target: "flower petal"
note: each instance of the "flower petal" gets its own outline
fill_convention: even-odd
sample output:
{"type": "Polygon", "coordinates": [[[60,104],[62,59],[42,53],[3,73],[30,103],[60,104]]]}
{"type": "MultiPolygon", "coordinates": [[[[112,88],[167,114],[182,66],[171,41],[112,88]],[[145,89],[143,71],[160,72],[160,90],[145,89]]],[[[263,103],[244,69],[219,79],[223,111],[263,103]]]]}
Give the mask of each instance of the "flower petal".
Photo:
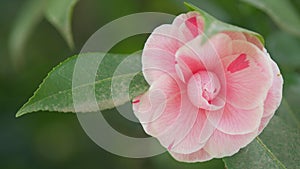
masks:
{"type": "Polygon", "coordinates": [[[176,17],[173,22],[172,25],[180,27],[178,26],[182,26],[180,25],[185,24],[186,21],[191,18],[197,17],[198,21],[197,19],[197,24],[200,30],[201,27],[203,31],[203,19],[201,15],[197,12],[193,11],[190,12],[181,14],[176,17]]]}
{"type": "Polygon", "coordinates": [[[173,23],[174,25],[178,25],[179,27],[180,32],[185,35],[186,39],[191,40],[197,36],[203,33],[204,21],[202,17],[198,12],[189,12],[189,13],[181,15],[177,17],[176,18],[173,23]]]}
{"type": "Polygon", "coordinates": [[[148,92],[138,97],[133,100],[133,109],[136,116],[138,118],[147,134],[152,136],[156,136],[162,133],[168,129],[176,121],[180,111],[181,103],[181,93],[185,90],[180,88],[180,84],[175,81],[177,80],[167,75],[162,76],[152,84],[148,92]]]}
{"type": "Polygon", "coordinates": [[[260,134],[267,125],[273,116],[273,114],[270,115],[262,118],[261,121],[260,125],[258,129],[258,136],[260,134]]]}
{"type": "Polygon", "coordinates": [[[209,132],[212,131],[215,129],[214,125],[213,127],[209,121],[208,122],[205,113],[206,112],[202,109],[199,109],[199,111],[197,114],[197,118],[192,128],[188,134],[181,142],[176,145],[173,146],[169,151],[173,152],[174,153],[179,153],[186,154],[193,153],[200,150],[205,144],[206,142],[213,132],[209,132]]]}
{"type": "Polygon", "coordinates": [[[175,56],[175,52],[185,43],[185,39],[180,36],[179,37],[178,28],[172,25],[162,25],[154,30],[148,39],[145,45],[142,56],[143,72],[145,78],[147,82],[151,85],[153,81],[159,78],[161,74],[168,72],[172,67],[174,67],[175,56]],[[161,63],[157,61],[161,61],[161,59],[164,63],[168,63],[165,69],[161,67],[161,63]],[[172,62],[172,64],[170,63],[168,62],[172,62]]]}
{"type": "Polygon", "coordinates": [[[247,33],[244,33],[245,37],[246,37],[247,41],[255,45],[261,50],[263,50],[264,47],[260,40],[255,36],[247,33]]]}
{"type": "Polygon", "coordinates": [[[172,24],[167,24],[160,26],[154,30],[148,39],[145,45],[142,56],[143,71],[146,81],[150,84],[161,75],[166,72],[169,73],[173,71],[174,65],[175,54],[178,49],[186,43],[194,38],[196,34],[201,33],[203,28],[203,20],[197,12],[189,12],[191,13],[181,15],[177,17],[172,24]],[[160,67],[163,63],[165,67],[160,67]]]}
{"type": "Polygon", "coordinates": [[[155,80],[165,74],[169,75],[170,76],[174,76],[176,75],[175,66],[175,59],[174,55],[169,52],[168,51],[157,48],[145,48],[143,51],[143,55],[142,59],[143,65],[143,73],[145,78],[149,84],[152,84],[154,80],[155,80]]]}
{"type": "Polygon", "coordinates": [[[224,31],[226,32],[222,32],[229,36],[232,40],[247,40],[247,39],[243,33],[241,32],[236,32],[228,31],[224,31]]]}
{"type": "Polygon", "coordinates": [[[188,135],[192,129],[197,119],[198,109],[199,108],[197,108],[191,104],[186,95],[187,94],[181,94],[182,98],[181,102],[180,107],[177,111],[179,111],[179,113],[176,119],[165,132],[157,136],[158,139],[162,145],[170,150],[175,146],[179,144],[188,135]]]}
{"type": "Polygon", "coordinates": [[[229,104],[226,104],[224,109],[223,109],[219,111],[211,112],[207,112],[207,116],[210,122],[220,131],[227,134],[246,134],[255,131],[259,127],[263,112],[263,105],[257,106],[256,108],[248,110],[244,110],[242,109],[236,108],[229,104]]]}
{"type": "Polygon", "coordinates": [[[263,103],[263,102],[267,95],[268,90],[270,89],[273,77],[272,69],[269,60],[265,54],[254,45],[248,42],[237,40],[232,42],[233,51],[233,55],[224,58],[223,63],[226,70],[226,81],[227,89],[226,93],[227,97],[227,102],[237,108],[246,109],[252,109],[263,103]]]}
{"type": "Polygon", "coordinates": [[[176,59],[177,63],[175,67],[178,74],[182,81],[187,82],[190,77],[195,73],[201,70],[207,70],[216,73],[219,77],[224,75],[220,58],[232,54],[231,47],[231,39],[225,34],[220,33],[214,36],[206,42],[203,46],[201,46],[203,38],[201,35],[197,37],[180,48],[176,53],[176,59]]]}
{"type": "Polygon", "coordinates": [[[281,102],[282,97],[283,79],[279,69],[276,63],[275,63],[269,56],[272,67],[273,73],[273,82],[271,87],[269,91],[268,92],[266,99],[264,102],[264,112],[263,117],[266,117],[274,114],[276,110],[279,106],[281,102]]]}
{"type": "Polygon", "coordinates": [[[213,158],[210,154],[209,154],[203,149],[201,149],[193,153],[189,154],[183,154],[171,152],[169,153],[177,160],[183,162],[202,162],[207,161],[213,158]]]}
{"type": "Polygon", "coordinates": [[[204,150],[206,151],[212,156],[216,158],[222,158],[226,156],[230,156],[236,153],[242,148],[249,144],[257,135],[257,131],[248,134],[240,135],[232,135],[226,134],[218,130],[215,130],[213,134],[207,142],[208,143],[204,146],[204,150]]]}

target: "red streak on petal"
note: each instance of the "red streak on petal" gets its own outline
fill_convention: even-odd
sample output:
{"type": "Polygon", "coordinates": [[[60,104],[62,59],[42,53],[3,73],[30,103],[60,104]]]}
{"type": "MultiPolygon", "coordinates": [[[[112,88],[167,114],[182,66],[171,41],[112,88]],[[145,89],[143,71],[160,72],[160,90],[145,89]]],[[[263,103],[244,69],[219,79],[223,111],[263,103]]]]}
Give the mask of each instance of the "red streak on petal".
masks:
{"type": "Polygon", "coordinates": [[[131,102],[134,104],[141,102],[139,101],[141,100],[136,100],[131,102]]]}
{"type": "Polygon", "coordinates": [[[174,144],[174,140],[168,147],[169,148],[167,148],[169,152],[172,148],[174,144]]]}
{"type": "Polygon", "coordinates": [[[240,54],[235,60],[231,62],[227,69],[227,71],[230,71],[232,73],[236,73],[234,72],[240,71],[248,67],[249,67],[249,60],[245,60],[247,59],[247,55],[243,53],[244,54],[240,54]]]}
{"type": "Polygon", "coordinates": [[[196,17],[192,17],[188,19],[185,21],[185,23],[187,27],[193,35],[193,36],[197,36],[198,34],[198,28],[197,19],[196,17]]]}
{"type": "Polygon", "coordinates": [[[178,63],[175,59],[175,64],[179,64],[178,63]]]}

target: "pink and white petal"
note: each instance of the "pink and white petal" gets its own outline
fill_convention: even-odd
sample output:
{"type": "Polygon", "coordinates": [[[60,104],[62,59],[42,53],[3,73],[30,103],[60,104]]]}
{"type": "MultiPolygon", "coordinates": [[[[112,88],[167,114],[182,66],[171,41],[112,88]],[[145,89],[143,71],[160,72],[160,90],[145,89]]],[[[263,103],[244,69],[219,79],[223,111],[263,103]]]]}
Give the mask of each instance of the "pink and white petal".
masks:
{"type": "Polygon", "coordinates": [[[248,110],[244,110],[242,109],[236,108],[229,104],[226,104],[224,109],[219,111],[211,112],[207,112],[207,117],[212,124],[220,131],[226,134],[236,135],[237,134],[245,134],[250,133],[254,131],[259,127],[261,118],[262,118],[263,112],[263,105],[257,106],[256,108],[248,110]]]}
{"type": "Polygon", "coordinates": [[[180,142],[176,145],[174,145],[168,150],[174,153],[188,154],[193,153],[200,150],[205,144],[205,143],[210,136],[214,132],[208,132],[208,128],[209,126],[212,130],[211,131],[215,130],[214,129],[214,127],[208,122],[206,117],[205,112],[203,109],[199,109],[199,111],[197,115],[197,118],[192,128],[186,137],[180,142]],[[202,135],[203,140],[200,140],[200,139],[202,135]]]}
{"type": "Polygon", "coordinates": [[[208,143],[204,146],[204,150],[209,153],[209,154],[215,158],[222,158],[227,156],[231,156],[236,153],[242,148],[249,144],[257,135],[257,131],[250,133],[242,135],[232,135],[226,134],[218,130],[215,130],[213,134],[207,142],[208,143]]]}
{"type": "Polygon", "coordinates": [[[263,50],[264,47],[262,43],[256,36],[246,33],[244,33],[245,37],[246,37],[247,41],[255,45],[261,50],[263,50]]]}
{"type": "Polygon", "coordinates": [[[254,45],[248,42],[237,40],[232,42],[233,51],[233,55],[227,57],[222,60],[225,68],[226,74],[226,81],[227,89],[226,93],[227,97],[227,102],[235,107],[243,109],[251,109],[256,107],[262,103],[266,97],[267,93],[270,88],[272,84],[273,75],[271,65],[266,55],[254,45]]]}
{"type": "Polygon", "coordinates": [[[172,24],[173,25],[179,27],[183,24],[186,24],[186,20],[187,21],[192,18],[195,18],[196,17],[197,24],[193,24],[196,25],[199,29],[203,30],[204,23],[202,22],[204,22],[203,18],[199,13],[195,11],[192,11],[190,12],[178,15],[174,20],[172,24]]]}
{"type": "Polygon", "coordinates": [[[147,40],[145,44],[144,49],[151,48],[157,48],[172,53],[170,54],[175,54],[176,52],[180,47],[186,43],[185,38],[178,35],[182,35],[179,32],[179,28],[176,26],[168,24],[164,24],[156,28],[151,34],[147,40]]]}
{"type": "Polygon", "coordinates": [[[272,114],[268,116],[262,118],[261,121],[260,125],[258,129],[258,136],[260,134],[267,125],[272,118],[274,114],[272,114]]]}
{"type": "Polygon", "coordinates": [[[145,45],[142,56],[142,62],[143,66],[148,70],[144,72],[143,71],[146,81],[151,85],[153,81],[159,77],[160,76],[156,76],[159,74],[163,71],[164,72],[169,72],[170,68],[174,67],[175,58],[175,54],[177,50],[191,39],[190,35],[185,33],[180,30],[178,26],[166,24],[158,27],[152,33],[145,44],[145,45]],[[168,63],[166,67],[166,69],[162,68],[158,71],[154,69],[147,69],[147,67],[155,68],[158,66],[157,65],[153,63],[157,63],[161,60],[165,60],[172,61],[172,63],[168,63]],[[155,52],[154,53],[155,49],[157,52],[157,56],[153,56],[155,52]],[[153,52],[149,52],[149,50],[151,51],[153,52]],[[147,65],[146,67],[143,65],[147,65]]]}
{"type": "Polygon", "coordinates": [[[274,114],[276,110],[279,106],[281,102],[282,97],[283,79],[279,69],[276,63],[270,58],[270,61],[272,65],[273,73],[273,82],[271,87],[269,91],[268,92],[266,99],[264,102],[264,112],[263,117],[266,117],[274,114]]]}
{"type": "Polygon", "coordinates": [[[225,34],[220,33],[216,35],[211,38],[202,46],[201,46],[203,38],[201,35],[197,37],[180,48],[176,53],[176,59],[177,63],[176,68],[178,75],[182,75],[182,79],[185,83],[191,76],[191,75],[201,70],[206,70],[211,71],[217,74],[217,75],[222,74],[219,76],[224,76],[224,72],[222,68],[222,64],[220,58],[224,57],[232,53],[231,46],[231,39],[225,34]]]}
{"type": "Polygon", "coordinates": [[[152,136],[156,136],[167,130],[177,119],[179,115],[179,111],[181,104],[181,93],[184,89],[180,87],[180,84],[176,82],[176,80],[171,77],[167,75],[162,76],[156,81],[152,84],[148,92],[138,97],[133,100],[133,109],[136,116],[138,118],[147,134],[152,136]]]}
{"type": "MultiPolygon", "coordinates": [[[[189,41],[193,39],[199,35],[203,33],[204,21],[202,17],[196,12],[191,12],[191,15],[187,17],[184,21],[179,27],[180,32],[182,33],[187,41],[189,41]]],[[[190,13],[186,14],[189,15],[190,13]]],[[[175,24],[177,24],[176,21],[175,24]]]]}
{"type": "Polygon", "coordinates": [[[143,73],[146,80],[150,85],[156,80],[163,75],[166,74],[172,77],[176,75],[175,64],[175,59],[174,55],[169,52],[168,51],[157,48],[145,48],[143,52],[142,62],[143,64],[143,73]]]}
{"type": "Polygon", "coordinates": [[[183,162],[202,162],[207,161],[212,159],[213,157],[209,154],[203,149],[201,149],[193,153],[187,154],[182,154],[178,153],[170,152],[171,156],[175,158],[177,160],[183,162]]]}
{"type": "Polygon", "coordinates": [[[242,32],[236,32],[228,31],[224,31],[226,32],[222,32],[229,36],[232,40],[243,40],[247,41],[246,37],[245,36],[242,32]]]}
{"type": "Polygon", "coordinates": [[[185,94],[180,95],[182,96],[180,107],[180,108],[176,110],[180,112],[179,113],[176,119],[169,127],[166,131],[157,136],[157,138],[164,147],[168,148],[168,150],[170,150],[179,143],[189,134],[193,127],[197,119],[198,109],[190,103],[189,99],[187,98],[186,94],[185,94]]]}

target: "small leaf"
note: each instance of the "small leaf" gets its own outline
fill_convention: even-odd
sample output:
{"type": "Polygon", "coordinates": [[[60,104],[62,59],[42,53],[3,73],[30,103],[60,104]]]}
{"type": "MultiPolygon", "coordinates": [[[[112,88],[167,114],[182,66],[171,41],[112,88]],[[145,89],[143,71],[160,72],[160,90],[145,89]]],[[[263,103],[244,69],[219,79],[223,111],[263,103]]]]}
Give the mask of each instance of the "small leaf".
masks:
{"type": "Polygon", "coordinates": [[[289,0],[241,0],[267,13],[274,21],[280,27],[284,30],[298,36],[300,36],[300,16],[292,5],[289,0]]]}
{"type": "MultiPolygon", "coordinates": [[[[80,99],[76,101],[77,112],[88,112],[97,111],[100,106],[100,110],[109,109],[127,102],[139,95],[143,93],[148,89],[148,85],[143,77],[142,72],[120,74],[113,76],[115,69],[127,55],[115,54],[106,54],[106,55],[99,53],[88,53],[72,57],[63,62],[51,71],[34,94],[29,100],[16,114],[17,117],[28,113],[39,111],[74,112],[74,104],[72,96],[75,92],[80,99]],[[86,91],[88,91],[93,88],[98,105],[97,108],[90,104],[86,91]],[[89,76],[92,76],[93,68],[98,68],[99,67],[98,72],[96,69],[96,76],[93,82],[88,81],[89,76]],[[78,59],[87,66],[81,66],[75,70],[75,64],[78,64],[77,59],[78,59]],[[112,99],[111,87],[112,89],[112,80],[114,80],[114,89],[116,93],[112,99]],[[134,77],[129,86],[124,86],[124,84],[130,77],[134,77]],[[77,77],[73,77],[74,70],[76,71],[77,77]],[[75,80],[77,85],[73,87],[75,80]],[[99,63],[103,57],[105,58],[99,63]],[[129,87],[129,91],[125,89],[129,87]],[[81,83],[77,82],[81,81],[81,83]]],[[[142,63],[139,61],[134,61],[134,65],[142,63]]],[[[140,55],[136,58],[140,59],[140,55]]]]}
{"type": "Polygon", "coordinates": [[[300,147],[299,143],[300,139],[300,130],[297,128],[291,128],[284,123],[281,119],[276,116],[274,116],[267,127],[265,129],[262,134],[246,147],[241,150],[240,152],[231,157],[228,157],[223,159],[228,169],[241,169],[239,168],[248,169],[272,169],[300,168],[299,162],[300,152],[300,147]]]}
{"type": "Polygon", "coordinates": [[[204,11],[193,5],[185,2],[185,5],[192,11],[196,11],[200,13],[203,16],[205,24],[204,27],[204,35],[206,35],[208,39],[209,38],[214,35],[221,32],[225,31],[229,31],[242,32],[249,34],[256,37],[260,40],[263,45],[264,43],[264,38],[259,34],[255,32],[242,28],[232,25],[225,23],[220,21],[214,17],[210,15],[204,11]]]}
{"type": "Polygon", "coordinates": [[[45,15],[48,20],[57,28],[67,42],[70,48],[74,49],[74,44],[72,35],[71,26],[71,19],[73,9],[78,0],[51,0],[49,1],[48,1],[46,10],[45,15]]]}
{"type": "Polygon", "coordinates": [[[31,0],[27,2],[26,2],[24,6],[20,12],[18,17],[14,25],[11,33],[9,38],[9,46],[13,63],[15,67],[17,67],[21,64],[23,60],[22,56],[23,49],[29,37],[32,33],[36,25],[42,20],[43,16],[44,9],[46,2],[46,0],[31,0]]]}

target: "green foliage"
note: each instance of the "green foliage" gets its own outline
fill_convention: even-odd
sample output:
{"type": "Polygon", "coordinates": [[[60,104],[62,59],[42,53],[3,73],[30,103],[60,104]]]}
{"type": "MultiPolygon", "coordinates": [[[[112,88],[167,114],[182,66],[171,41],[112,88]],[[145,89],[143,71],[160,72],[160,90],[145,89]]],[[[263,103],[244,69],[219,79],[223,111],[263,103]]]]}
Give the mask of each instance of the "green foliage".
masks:
{"type": "Polygon", "coordinates": [[[70,48],[74,48],[74,44],[72,36],[71,25],[71,20],[72,12],[74,5],[79,1],[77,0],[29,0],[24,6],[22,10],[19,15],[18,19],[16,21],[10,36],[10,47],[11,56],[15,67],[22,66],[20,65],[23,61],[23,50],[29,37],[33,32],[38,23],[45,17],[52,23],[61,34],[67,42],[70,48]]]}
{"type": "Polygon", "coordinates": [[[300,36],[300,16],[292,5],[289,0],[241,0],[245,2],[246,2],[267,13],[276,23],[279,26],[284,30],[298,36],[300,36]]]}
{"type": "Polygon", "coordinates": [[[300,130],[297,128],[291,128],[285,124],[282,120],[275,116],[272,119],[261,135],[249,145],[238,153],[231,157],[228,157],[223,159],[228,169],[241,169],[239,168],[248,169],[272,169],[299,168],[300,166],[299,160],[300,154],[300,145],[298,144],[300,140],[300,130]]]}
{"type": "MultiPolygon", "coordinates": [[[[77,106],[80,107],[80,112],[90,112],[97,111],[98,107],[93,109],[89,104],[88,98],[86,98],[86,91],[94,87],[95,91],[95,96],[99,105],[100,110],[109,109],[123,104],[129,101],[127,96],[130,94],[129,100],[145,92],[148,88],[147,82],[145,81],[141,72],[120,74],[113,77],[113,74],[116,67],[127,55],[115,54],[109,54],[105,55],[100,53],[89,53],[87,54],[82,54],[78,56],[74,56],[61,63],[50,72],[38,89],[25,105],[17,112],[17,117],[25,114],[37,111],[46,111],[69,112],[74,112],[74,104],[72,96],[72,92],[77,92],[82,99],[76,102],[77,106]],[[77,78],[73,79],[74,67],[76,63],[77,59],[81,59],[81,62],[88,62],[87,66],[80,70],[84,73],[78,78],[83,78],[91,73],[89,72],[89,67],[94,67],[90,64],[98,64],[103,57],[104,58],[100,65],[94,82],[90,83],[87,81],[73,88],[72,83],[77,78]],[[129,89],[129,94],[125,88],[129,86],[123,86],[125,81],[132,76],[134,76],[129,89]],[[111,87],[112,89],[112,80],[115,80],[114,87],[116,93],[112,99],[111,87]]],[[[136,60],[136,64],[141,63],[136,60]]]]}
{"type": "Polygon", "coordinates": [[[55,26],[57,30],[59,30],[62,35],[67,42],[70,48],[74,48],[74,44],[72,35],[71,26],[72,12],[75,5],[78,1],[79,0],[50,0],[47,5],[46,11],[45,14],[46,18],[55,26]]]}
{"type": "Polygon", "coordinates": [[[24,45],[25,45],[28,38],[33,31],[35,26],[40,22],[43,16],[44,8],[45,4],[45,0],[32,0],[27,2],[22,10],[19,14],[19,18],[17,19],[10,36],[10,48],[12,60],[15,65],[15,66],[19,66],[23,61],[22,54],[24,45]]]}
{"type": "MultiPolygon", "coordinates": [[[[266,41],[267,48],[271,55],[278,63],[285,79],[285,89],[283,101],[275,116],[261,135],[250,144],[235,155],[224,159],[227,169],[278,168],[299,168],[299,137],[300,117],[299,108],[300,84],[299,67],[300,39],[292,35],[300,36],[300,27],[299,7],[291,5],[289,0],[242,0],[245,4],[237,0],[231,0],[225,1],[214,0],[210,1],[195,1],[202,8],[206,6],[212,14],[218,16],[224,20],[246,28],[250,28],[267,36],[266,41]],[[282,30],[280,31],[268,20],[268,16],[257,10],[267,13],[282,30]]],[[[81,134],[82,129],[77,125],[75,117],[71,115],[67,118],[54,114],[41,113],[29,118],[22,118],[17,121],[11,117],[16,110],[15,106],[22,103],[33,89],[29,87],[20,90],[20,85],[11,85],[9,80],[20,83],[25,86],[35,86],[43,73],[37,69],[35,64],[24,70],[24,77],[13,76],[8,74],[11,78],[1,77],[1,91],[0,100],[4,109],[1,115],[1,123],[2,133],[10,137],[1,137],[8,148],[3,150],[2,163],[1,168],[9,168],[13,166],[17,168],[39,168],[43,165],[53,169],[66,164],[69,168],[82,165],[82,159],[86,162],[84,167],[92,168],[98,166],[108,165],[115,168],[157,168],[161,167],[170,168],[224,168],[220,159],[204,163],[188,164],[176,162],[167,154],[148,159],[136,160],[116,157],[100,150],[81,134]],[[62,159],[59,155],[60,151],[72,144],[71,148],[72,152],[62,154],[70,154],[62,159]],[[24,155],[28,161],[36,160],[38,164],[24,163],[24,155]],[[69,136],[65,133],[77,134],[76,136],[69,136]],[[32,144],[30,140],[38,140],[32,144]],[[26,135],[21,129],[26,129],[26,135]],[[63,139],[62,143],[56,141],[63,139]],[[9,95],[9,91],[15,92],[9,95]],[[57,123],[59,127],[53,127],[57,123]],[[51,132],[45,128],[50,128],[51,132]],[[100,158],[104,156],[108,158],[100,158]]],[[[19,12],[17,10],[18,17],[11,31],[9,46],[12,53],[11,57],[16,66],[22,63],[22,50],[38,23],[45,17],[57,29],[72,49],[73,43],[70,24],[73,8],[77,1],[73,0],[64,1],[54,0],[29,0],[19,12]]],[[[163,3],[159,0],[147,1],[140,1],[130,0],[130,2],[118,0],[114,1],[83,1],[80,11],[81,18],[75,18],[77,23],[83,23],[89,27],[74,24],[74,30],[78,36],[78,43],[83,44],[88,36],[105,23],[115,18],[131,13],[147,11],[172,11],[177,15],[183,8],[180,0],[180,7],[171,0],[163,3]],[[128,8],[122,5],[114,6],[116,4],[127,4],[128,8]],[[114,9],[106,8],[113,5],[114,9]]],[[[49,111],[70,112],[74,111],[72,99],[72,81],[75,62],[78,56],[73,56],[52,70],[29,101],[18,111],[17,116],[37,111],[49,111]]],[[[119,63],[124,59],[127,55],[113,55],[109,54],[103,60],[99,68],[94,84],[86,84],[75,89],[81,94],[84,102],[84,91],[91,86],[95,86],[96,98],[101,109],[113,108],[110,89],[113,73],[119,63]]],[[[148,86],[141,73],[137,73],[131,84],[129,92],[130,98],[125,97],[128,91],[120,91],[118,97],[120,105],[147,90],[148,86]]],[[[186,4],[192,10],[196,10],[205,15],[208,23],[206,30],[213,30],[205,33],[211,35],[221,30],[248,31],[216,20],[211,16],[193,5],[186,4]]],[[[47,50],[43,51],[40,47],[32,47],[30,54],[37,55],[33,57],[38,65],[46,69],[58,62],[53,58],[47,58],[50,62],[40,60],[36,58],[48,55],[54,42],[47,39],[43,39],[47,44],[47,50]]],[[[86,54],[78,57],[88,58],[98,63],[101,54],[86,54]]],[[[117,85],[121,85],[126,76],[134,75],[129,73],[116,76],[117,85]]],[[[7,55],[5,49],[1,40],[1,56],[7,55]]],[[[103,113],[109,116],[114,112],[118,114],[114,108],[103,113]]],[[[6,14],[2,8],[1,22],[5,21],[6,14]]],[[[124,45],[130,51],[137,42],[132,42],[130,46],[124,45]]],[[[0,30],[1,37],[9,33],[4,31],[3,26],[0,30]]],[[[2,65],[9,65],[0,57],[2,65]]],[[[251,31],[251,33],[263,40],[261,36],[251,31]]],[[[65,56],[64,52],[53,56],[65,56]]],[[[41,28],[40,33],[48,32],[41,28]]],[[[90,109],[82,109],[82,111],[93,111],[90,109]]],[[[114,124],[124,128],[120,124],[114,124]]],[[[296,0],[295,4],[300,4],[296,0]]],[[[81,105],[86,105],[83,101],[81,105]]]]}
{"type": "Polygon", "coordinates": [[[271,57],[272,55],[274,59],[276,61],[284,71],[288,71],[291,72],[296,70],[299,69],[300,65],[299,48],[300,44],[299,39],[284,32],[280,31],[273,33],[267,37],[267,49],[270,50],[271,57]]]}

